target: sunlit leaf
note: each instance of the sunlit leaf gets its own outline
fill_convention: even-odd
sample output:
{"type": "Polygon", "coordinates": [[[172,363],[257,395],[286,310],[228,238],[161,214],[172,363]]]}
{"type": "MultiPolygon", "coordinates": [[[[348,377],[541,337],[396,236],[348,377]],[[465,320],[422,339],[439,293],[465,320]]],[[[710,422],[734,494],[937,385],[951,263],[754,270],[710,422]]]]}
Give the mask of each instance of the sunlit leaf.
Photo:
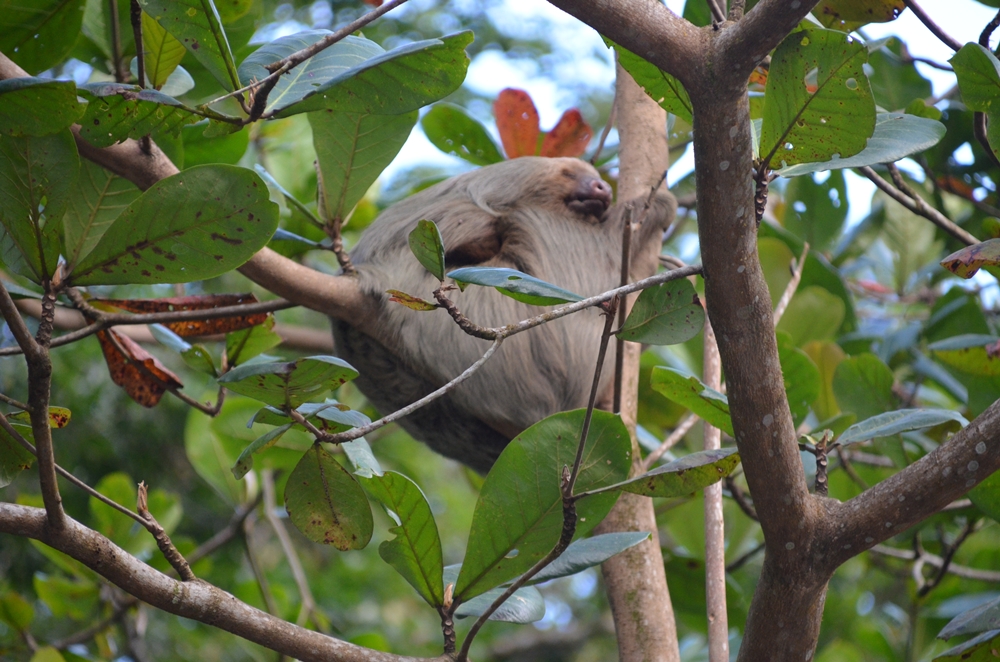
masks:
{"type": "Polygon", "coordinates": [[[813,14],[825,27],[846,32],[850,32],[870,23],[883,23],[895,20],[906,7],[904,0],[821,0],[813,10],[813,14]]]}
{"type": "Polygon", "coordinates": [[[1000,376],[1000,355],[997,338],[992,336],[973,334],[964,334],[933,343],[928,346],[934,358],[948,366],[968,374],[989,377],[1000,376]]]}
{"type": "Polygon", "coordinates": [[[721,480],[730,474],[740,462],[740,457],[735,448],[700,451],[690,454],[631,479],[621,485],[620,489],[645,496],[656,497],[678,497],[687,495],[702,489],[721,480]]]}
{"type": "Polygon", "coordinates": [[[137,86],[112,83],[95,83],[79,87],[91,99],[81,122],[81,135],[96,147],[106,147],[129,138],[135,139],[151,133],[178,135],[182,126],[200,121],[202,117],[185,109],[181,103],[157,90],[141,89],[137,86]]]}
{"type": "Polygon", "coordinates": [[[440,103],[433,106],[421,119],[421,126],[429,141],[443,152],[457,156],[476,165],[489,165],[504,160],[499,150],[483,125],[471,117],[460,107],[444,103],[440,103]]]}
{"type": "Polygon", "coordinates": [[[143,12],[141,17],[144,64],[145,74],[149,85],[158,90],[162,89],[170,76],[177,68],[184,56],[185,50],[184,45],[169,33],[147,13],[143,12]]]}
{"type": "Polygon", "coordinates": [[[617,45],[606,41],[614,48],[618,55],[618,60],[621,65],[635,80],[638,85],[655,101],[667,111],[689,122],[692,122],[693,110],[690,98],[680,81],[639,56],[617,45]]]}

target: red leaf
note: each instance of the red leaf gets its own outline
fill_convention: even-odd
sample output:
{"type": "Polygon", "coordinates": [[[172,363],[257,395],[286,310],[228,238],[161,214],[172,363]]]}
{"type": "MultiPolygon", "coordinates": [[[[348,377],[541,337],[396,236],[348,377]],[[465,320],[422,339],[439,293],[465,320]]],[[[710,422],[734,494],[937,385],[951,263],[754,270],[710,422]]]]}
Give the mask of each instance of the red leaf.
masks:
{"type": "Polygon", "coordinates": [[[168,388],[179,388],[183,386],[179,378],[130,338],[113,330],[99,331],[97,336],[109,368],[109,372],[113,382],[123,388],[134,401],[146,407],[154,407],[168,388]]]}
{"type": "Polygon", "coordinates": [[[545,135],[540,152],[540,156],[551,157],[577,157],[583,154],[593,134],[591,129],[577,109],[570,109],[564,113],[554,128],[545,135]]]}
{"type": "Polygon", "coordinates": [[[540,131],[538,113],[528,93],[522,90],[508,88],[501,91],[494,103],[494,110],[497,126],[506,155],[510,159],[522,156],[532,156],[536,154],[539,135],[540,131]]]}

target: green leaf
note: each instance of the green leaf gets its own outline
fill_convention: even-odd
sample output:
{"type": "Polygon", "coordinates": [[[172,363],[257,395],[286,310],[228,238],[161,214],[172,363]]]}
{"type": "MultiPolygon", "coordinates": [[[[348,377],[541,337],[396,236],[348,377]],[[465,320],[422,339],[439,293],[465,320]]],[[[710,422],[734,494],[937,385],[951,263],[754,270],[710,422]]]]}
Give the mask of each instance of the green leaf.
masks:
{"type": "Polygon", "coordinates": [[[322,184],[326,206],[324,218],[345,220],[351,211],[397,154],[409,136],[418,116],[417,111],[396,115],[369,115],[326,110],[307,114],[312,129],[313,140],[322,176],[322,184]]]}
{"type": "MultiPolygon", "coordinates": [[[[1000,523],[1000,472],[995,472],[969,491],[968,496],[974,505],[982,512],[994,520],[1000,523]]],[[[994,627],[1000,627],[999,623],[994,627]]]]}
{"type": "Polygon", "coordinates": [[[0,620],[18,632],[24,632],[29,628],[34,618],[34,610],[31,604],[19,594],[11,590],[6,590],[0,596],[0,620]]]}
{"type": "Polygon", "coordinates": [[[329,109],[344,112],[385,115],[408,113],[440,99],[456,90],[464,80],[469,61],[464,49],[472,42],[472,32],[463,32],[446,37],[410,43],[367,59],[314,86],[298,100],[283,101],[274,107],[274,117],[287,117],[295,114],[329,109]]]}
{"type": "Polygon", "coordinates": [[[1000,265],[1000,239],[989,239],[980,243],[965,247],[949,255],[940,262],[941,266],[962,278],[972,278],[983,266],[995,266],[1000,265]]]}
{"type": "Polygon", "coordinates": [[[396,524],[388,530],[395,538],[382,542],[379,547],[379,555],[406,580],[430,606],[437,608],[443,605],[443,559],[441,543],[436,523],[426,498],[418,486],[404,475],[394,472],[386,472],[380,476],[375,475],[360,479],[367,492],[379,501],[396,524]]]}
{"type": "Polygon", "coordinates": [[[79,160],[74,139],[68,129],[55,134],[39,137],[5,137],[0,140],[0,225],[0,244],[8,243],[10,247],[3,251],[4,263],[19,274],[39,283],[53,274],[57,264],[62,236],[62,219],[79,175],[79,160]],[[12,249],[17,260],[11,260],[6,253],[12,249]]]}
{"type": "Polygon", "coordinates": [[[277,226],[277,206],[269,200],[267,188],[257,174],[250,170],[229,165],[208,165],[191,168],[157,182],[126,208],[108,229],[93,250],[81,260],[70,276],[73,285],[173,283],[207,279],[229,271],[244,263],[265,245],[277,226]]]}
{"type": "Polygon", "coordinates": [[[808,415],[811,404],[820,396],[820,375],[818,367],[814,364],[810,356],[794,345],[790,336],[786,333],[778,331],[777,336],[778,353],[783,376],[783,380],[791,412],[796,425],[800,424],[808,415]]]}
{"type": "Polygon", "coordinates": [[[904,432],[932,427],[951,421],[956,421],[963,427],[968,426],[968,421],[958,412],[941,409],[901,409],[880,414],[859,422],[848,428],[837,440],[841,446],[877,438],[888,437],[904,432]]]}
{"type": "Polygon", "coordinates": [[[232,91],[240,87],[239,79],[229,44],[218,13],[212,0],[139,0],[142,9],[154,19],[171,35],[181,42],[196,60],[210,72],[227,91],[232,91]]]}
{"type": "Polygon", "coordinates": [[[652,388],[674,402],[688,409],[693,413],[731,436],[734,436],[727,397],[710,389],[696,377],[686,375],[672,368],[656,367],[652,371],[651,384],[652,388]]]}
{"type": "Polygon", "coordinates": [[[178,136],[182,126],[200,121],[201,117],[185,108],[180,102],[156,90],[142,89],[137,86],[112,83],[96,83],[79,86],[82,91],[91,98],[81,123],[81,135],[96,147],[106,147],[129,138],[135,139],[154,133],[178,136]]]}
{"type": "Polygon", "coordinates": [[[85,0],[4,0],[0,5],[0,51],[31,75],[41,73],[65,59],[73,48],[81,31],[85,0]]]}
{"type": "Polygon", "coordinates": [[[869,56],[870,73],[869,78],[876,103],[881,107],[890,110],[900,110],[906,108],[915,101],[922,103],[923,99],[932,98],[932,84],[918,72],[912,59],[902,57],[904,45],[897,37],[891,37],[879,43],[879,47],[871,52],[869,56]]]}
{"type": "Polygon", "coordinates": [[[48,575],[40,573],[36,573],[33,578],[33,587],[40,600],[47,606],[54,616],[61,618],[68,617],[76,620],[85,621],[100,610],[100,584],[88,579],[67,577],[60,574],[48,575]]]}
{"type": "Polygon", "coordinates": [[[936,637],[945,640],[958,636],[964,636],[994,630],[1000,628],[1000,597],[986,602],[961,613],[950,621],[936,637]]]}
{"type": "Polygon", "coordinates": [[[651,98],[667,111],[690,123],[693,117],[692,105],[688,94],[679,80],[637,55],[620,46],[605,39],[605,42],[617,52],[619,64],[632,76],[635,81],[646,93],[651,98]]]}
{"type": "MultiPolygon", "coordinates": [[[[385,53],[384,49],[376,43],[362,37],[351,35],[321,51],[279,78],[277,83],[268,96],[265,112],[270,112],[277,108],[285,108],[298,102],[315,91],[317,87],[347,71],[385,53]]],[[[241,85],[245,86],[270,76],[267,66],[312,45],[332,32],[325,30],[309,30],[282,37],[264,45],[244,59],[238,70],[241,85]]]]}
{"type": "Polygon", "coordinates": [[[799,287],[777,326],[777,330],[789,334],[794,345],[801,346],[808,342],[816,340],[828,340],[834,338],[844,319],[845,313],[845,304],[841,299],[824,288],[819,286],[799,287]]]}
{"type": "Polygon", "coordinates": [[[149,85],[158,90],[162,89],[170,76],[177,68],[184,56],[185,50],[184,45],[169,33],[147,13],[143,12],[141,17],[144,64],[145,75],[149,85]]]}
{"type": "Polygon", "coordinates": [[[867,48],[840,31],[810,29],[791,33],[778,47],[772,57],[765,97],[760,147],[763,162],[771,167],[784,167],[801,163],[827,161],[837,154],[842,158],[853,156],[863,150],[875,127],[875,105],[863,66],[867,59],[867,48]]]}
{"type": "Polygon", "coordinates": [[[370,540],[373,532],[373,522],[371,510],[367,498],[355,479],[337,460],[318,445],[314,445],[304,455],[289,477],[284,494],[286,508],[292,522],[306,537],[315,542],[332,545],[342,551],[364,548],[370,540]]]}
{"type": "Polygon", "coordinates": [[[700,490],[721,480],[730,474],[740,462],[740,457],[735,447],[695,452],[620,484],[620,490],[651,497],[681,497],[700,490]]]}
{"type": "Polygon", "coordinates": [[[817,183],[813,177],[797,177],[788,182],[785,188],[783,211],[780,216],[781,223],[788,231],[804,241],[808,242],[814,251],[825,252],[834,247],[839,239],[846,219],[849,206],[845,179],[843,171],[835,170],[821,183],[817,183]]]}
{"type": "Polygon", "coordinates": [[[998,342],[997,338],[993,336],[974,334],[964,334],[930,344],[928,348],[936,359],[948,366],[968,374],[980,376],[993,377],[1000,376],[1000,356],[994,351],[990,351],[998,342]]]}
{"type": "Polygon", "coordinates": [[[42,136],[57,132],[68,127],[80,118],[86,107],[77,100],[76,85],[71,81],[58,81],[50,79],[28,77],[26,78],[13,78],[0,81],[0,134],[15,136],[42,136]]]}
{"type": "MultiPolygon", "coordinates": [[[[533,586],[525,586],[515,591],[487,620],[517,623],[530,623],[541,619],[545,612],[545,601],[538,589],[533,586]]],[[[476,617],[480,616],[505,592],[505,588],[496,588],[461,604],[456,611],[456,618],[476,617]]],[[[444,580],[446,584],[455,584],[461,565],[452,565],[444,568],[444,580]]]]}
{"type": "Polygon", "coordinates": [[[422,219],[409,234],[408,241],[410,249],[420,264],[440,281],[444,281],[445,259],[445,254],[442,237],[438,228],[434,222],[422,219]]]}
{"type": "Polygon", "coordinates": [[[374,476],[381,476],[384,472],[379,464],[366,440],[362,436],[360,438],[345,442],[340,445],[345,454],[353,467],[355,475],[367,478],[374,476]]]}
{"type": "Polygon", "coordinates": [[[493,287],[502,294],[528,304],[544,306],[581,301],[582,297],[574,293],[513,269],[494,267],[464,267],[446,274],[458,283],[466,285],[471,284],[493,287]]]}
{"type": "MultiPolygon", "coordinates": [[[[353,410],[333,399],[327,399],[321,403],[304,403],[296,408],[297,412],[305,418],[319,427],[322,431],[334,434],[351,429],[367,425],[372,422],[366,415],[359,411],[353,410]]],[[[271,406],[267,406],[258,411],[251,420],[250,424],[284,425],[290,421],[290,417],[283,411],[271,406]]],[[[297,428],[306,429],[295,423],[297,428]]]]}
{"type": "MultiPolygon", "coordinates": [[[[249,131],[243,130],[215,137],[205,137],[205,125],[198,124],[185,126],[182,130],[185,168],[212,163],[220,163],[236,165],[246,152],[249,142],[249,131]]],[[[255,165],[256,171],[260,165],[255,165]]]]}
{"type": "Polygon", "coordinates": [[[817,417],[821,421],[833,418],[840,413],[833,390],[833,378],[837,367],[845,358],[845,352],[834,342],[812,342],[807,344],[802,348],[818,369],[820,389],[818,395],[811,405],[817,417]]]}
{"type": "Polygon", "coordinates": [[[821,0],[813,10],[813,14],[825,27],[846,32],[850,32],[870,23],[882,23],[891,21],[896,19],[906,6],[904,0],[821,0]]]}
{"type": "Polygon", "coordinates": [[[938,143],[944,137],[946,130],[944,124],[935,120],[904,113],[879,113],[877,117],[874,131],[865,148],[853,156],[814,163],[804,163],[776,170],[783,177],[793,177],[828,170],[863,167],[883,163],[894,162],[916,153],[926,150],[938,143]]]}
{"type": "Polygon", "coordinates": [[[837,367],[833,379],[833,389],[838,405],[843,412],[856,414],[858,421],[895,409],[895,398],[892,392],[893,375],[889,367],[874,355],[869,353],[864,353],[843,360],[837,367]]]}
{"type": "Polygon", "coordinates": [[[318,399],[328,392],[357,377],[358,373],[346,362],[336,357],[328,356],[314,356],[286,362],[244,364],[223,375],[218,381],[230,390],[281,408],[298,406],[305,402],[318,399]]]}
{"type": "Polygon", "coordinates": [[[995,109],[1000,109],[1000,103],[994,108],[994,103],[1000,96],[1000,61],[988,50],[976,43],[971,42],[964,45],[949,61],[954,68],[965,105],[971,110],[988,113],[995,109]]]}
{"type": "MultiPolygon", "coordinates": [[[[0,489],[8,486],[20,472],[31,467],[35,458],[27,449],[22,446],[2,428],[0,428],[0,489]]],[[[12,428],[29,442],[34,442],[31,426],[26,425],[19,425],[11,422],[12,428]]]]}
{"type": "Polygon", "coordinates": [[[233,366],[242,364],[283,342],[281,336],[272,330],[276,322],[272,315],[262,324],[238,331],[227,333],[226,338],[226,353],[228,365],[233,366]]]}
{"type": "MultiPolygon", "coordinates": [[[[530,427],[512,440],[502,453],[485,480],[475,509],[465,560],[454,592],[456,598],[465,601],[513,579],[527,570],[550,551],[558,541],[563,520],[560,478],[563,466],[573,465],[585,412],[578,410],[551,416],[530,427]]],[[[595,410],[575,491],[581,492],[617,483],[625,479],[631,465],[629,436],[619,416],[595,410]]],[[[617,500],[617,492],[592,496],[577,502],[578,515],[577,536],[582,537],[601,521],[617,500]]]]}
{"type": "Polygon", "coordinates": [[[705,315],[702,305],[692,284],[687,279],[678,279],[643,291],[636,301],[621,330],[617,335],[621,339],[633,342],[660,345],[678,344],[687,341],[699,333],[704,325],[705,315]]]}
{"type": "MultiPolygon", "coordinates": [[[[30,659],[30,662],[65,662],[66,660],[62,652],[51,646],[41,646],[35,650],[30,659]]],[[[74,655],[67,651],[66,655],[74,655]]]]}
{"type": "Polygon", "coordinates": [[[470,116],[461,108],[452,104],[440,103],[433,106],[421,119],[421,126],[429,141],[442,152],[457,156],[475,165],[483,166],[498,163],[504,159],[498,147],[482,124],[470,116]]]}
{"type": "Polygon", "coordinates": [[[992,662],[996,657],[995,653],[1000,645],[1000,629],[994,629],[983,633],[946,651],[933,658],[934,662],[992,662]]]}
{"type": "Polygon", "coordinates": [[[73,190],[69,196],[69,205],[63,220],[64,236],[64,248],[63,255],[67,263],[67,267],[70,272],[81,257],[91,252],[106,231],[123,210],[140,196],[140,192],[131,182],[114,174],[85,158],[81,163],[80,175],[73,190]]]}
{"type": "Polygon", "coordinates": [[[598,565],[615,555],[649,539],[649,532],[642,531],[608,533],[577,540],[570,544],[564,553],[543,569],[530,580],[530,584],[537,584],[557,578],[573,575],[587,568],[598,565]]]}
{"type": "Polygon", "coordinates": [[[234,477],[238,480],[243,478],[253,467],[253,455],[264,451],[274,446],[287,431],[293,427],[292,422],[275,428],[256,439],[241,453],[231,470],[234,477]]]}

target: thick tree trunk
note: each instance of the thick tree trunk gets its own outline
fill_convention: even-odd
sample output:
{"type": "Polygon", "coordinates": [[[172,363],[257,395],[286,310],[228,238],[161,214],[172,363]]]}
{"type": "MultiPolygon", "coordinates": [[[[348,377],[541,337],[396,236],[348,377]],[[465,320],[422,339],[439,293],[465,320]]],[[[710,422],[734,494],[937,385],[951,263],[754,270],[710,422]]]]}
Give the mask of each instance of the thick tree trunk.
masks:
{"type": "MultiPolygon", "coordinates": [[[[615,622],[620,661],[625,662],[659,661],[672,662],[680,659],[674,614],[669,594],[651,499],[624,493],[613,510],[600,526],[600,531],[651,531],[652,538],[603,563],[602,569],[615,622]]],[[[620,159],[621,163],[618,190],[618,200],[633,199],[647,194],[660,179],[669,164],[664,111],[643,92],[620,66],[617,73],[617,102],[619,110],[620,159]]],[[[622,416],[632,436],[633,471],[639,471],[640,453],[635,439],[640,345],[625,342],[622,382],[622,416]]],[[[658,243],[632,255],[631,278],[636,279],[652,275],[657,269],[658,243]]]]}

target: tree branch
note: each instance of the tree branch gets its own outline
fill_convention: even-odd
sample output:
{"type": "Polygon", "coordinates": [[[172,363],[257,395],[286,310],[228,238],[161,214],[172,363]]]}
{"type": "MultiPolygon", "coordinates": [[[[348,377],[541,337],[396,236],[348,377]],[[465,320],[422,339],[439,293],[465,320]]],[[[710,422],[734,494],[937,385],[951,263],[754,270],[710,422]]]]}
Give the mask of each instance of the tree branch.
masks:
{"type": "MultiPolygon", "coordinates": [[[[161,610],[219,628],[288,656],[307,661],[326,662],[401,662],[418,659],[374,651],[296,626],[243,603],[232,595],[203,581],[180,582],[146,565],[120,548],[103,536],[68,517],[63,532],[56,534],[46,524],[45,510],[0,502],[0,532],[35,539],[79,561],[128,593],[161,610]]],[[[444,658],[434,658],[442,662],[449,662],[444,658]]]]}
{"type": "MultiPolygon", "coordinates": [[[[762,0],[738,22],[726,25],[723,29],[717,32],[714,46],[718,55],[718,66],[714,67],[712,73],[744,88],[751,72],[784,38],[796,28],[818,2],[818,0],[762,0]]],[[[711,85],[707,78],[702,84],[711,85]]]]}

